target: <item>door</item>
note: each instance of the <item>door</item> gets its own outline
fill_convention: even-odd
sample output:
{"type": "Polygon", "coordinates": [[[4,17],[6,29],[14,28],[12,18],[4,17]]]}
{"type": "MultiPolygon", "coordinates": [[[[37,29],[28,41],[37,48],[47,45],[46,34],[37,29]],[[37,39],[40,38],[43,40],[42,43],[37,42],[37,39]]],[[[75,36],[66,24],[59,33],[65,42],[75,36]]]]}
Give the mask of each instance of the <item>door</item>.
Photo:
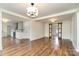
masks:
{"type": "Polygon", "coordinates": [[[49,26],[49,38],[51,36],[51,41],[55,49],[56,48],[61,48],[62,42],[62,22],[58,23],[53,23],[50,25],[49,26]],[[50,27],[51,27],[51,28],[50,29],[50,27]],[[50,33],[50,31],[51,31],[51,32],[50,33]],[[51,34],[52,35],[50,35],[50,34],[51,34]]]}

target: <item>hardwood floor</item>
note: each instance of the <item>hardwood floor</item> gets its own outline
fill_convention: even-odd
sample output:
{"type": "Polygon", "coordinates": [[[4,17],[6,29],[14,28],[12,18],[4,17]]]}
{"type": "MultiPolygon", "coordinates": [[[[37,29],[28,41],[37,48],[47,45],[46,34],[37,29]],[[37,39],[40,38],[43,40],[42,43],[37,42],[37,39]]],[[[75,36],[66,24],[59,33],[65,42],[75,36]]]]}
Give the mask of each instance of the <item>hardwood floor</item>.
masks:
{"type": "Polygon", "coordinates": [[[15,46],[15,44],[11,44],[10,42],[12,41],[8,41],[11,39],[9,38],[7,38],[6,41],[8,43],[5,43],[6,47],[4,48],[2,52],[2,56],[74,56],[74,49],[72,45],[71,41],[67,40],[63,40],[62,42],[61,49],[54,49],[54,45],[52,43],[51,45],[51,40],[47,39],[41,39],[33,41],[32,40],[31,47],[30,46],[28,42],[24,42],[26,41],[20,43],[19,45],[15,46]]]}

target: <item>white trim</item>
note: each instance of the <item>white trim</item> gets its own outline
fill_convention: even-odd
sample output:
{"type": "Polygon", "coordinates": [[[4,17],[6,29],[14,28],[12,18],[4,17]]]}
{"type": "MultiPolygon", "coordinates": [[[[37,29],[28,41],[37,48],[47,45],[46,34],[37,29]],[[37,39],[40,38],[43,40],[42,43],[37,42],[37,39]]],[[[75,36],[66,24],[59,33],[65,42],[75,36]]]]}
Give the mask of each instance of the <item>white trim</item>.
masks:
{"type": "Polygon", "coordinates": [[[78,52],[79,52],[79,49],[76,48],[73,42],[72,40],[72,43],[75,51],[78,52]]]}
{"type": "Polygon", "coordinates": [[[2,12],[10,14],[16,16],[29,20],[32,20],[30,19],[35,20],[41,20],[53,17],[58,16],[69,14],[77,12],[79,8],[74,9],[70,10],[69,10],[62,12],[50,15],[37,18],[32,19],[32,18],[27,17],[14,12],[3,9],[2,8],[2,12]]]}
{"type": "Polygon", "coordinates": [[[40,17],[33,20],[40,20],[53,17],[58,16],[69,14],[74,13],[78,11],[78,8],[70,10],[69,10],[62,12],[50,15],[42,17],[40,17]]]}
{"type": "Polygon", "coordinates": [[[78,52],[79,52],[79,49],[76,48],[75,51],[78,52]]]}
{"type": "Polygon", "coordinates": [[[24,16],[14,12],[6,10],[7,9],[2,9],[2,12],[6,13],[19,17],[29,20],[31,19],[29,18],[24,16]]]}

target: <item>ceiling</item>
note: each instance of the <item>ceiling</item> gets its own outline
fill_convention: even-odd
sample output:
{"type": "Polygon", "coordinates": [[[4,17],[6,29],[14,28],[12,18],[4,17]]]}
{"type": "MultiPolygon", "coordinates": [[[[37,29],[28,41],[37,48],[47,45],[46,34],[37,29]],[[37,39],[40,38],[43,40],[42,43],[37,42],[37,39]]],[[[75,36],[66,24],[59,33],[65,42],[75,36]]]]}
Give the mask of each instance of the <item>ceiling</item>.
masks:
{"type": "MultiPolygon", "coordinates": [[[[44,17],[50,15],[62,12],[76,8],[78,8],[79,7],[79,3],[35,3],[35,7],[37,7],[39,12],[39,13],[38,17],[32,18],[32,19],[44,17]]],[[[0,8],[6,9],[6,10],[14,12],[29,18],[31,18],[26,15],[26,8],[30,6],[30,3],[0,3],[0,8]]]]}
{"type": "Polygon", "coordinates": [[[50,18],[39,20],[36,21],[47,23],[45,22],[49,23],[47,22],[51,23],[50,19],[54,20],[52,19],[54,18],[58,20],[56,21],[60,21],[60,22],[64,20],[71,20],[73,15],[75,14],[73,13],[71,14],[64,15],[53,17],[50,18]]]}
{"type": "Polygon", "coordinates": [[[12,14],[8,14],[3,12],[2,15],[3,20],[4,19],[8,19],[10,23],[11,22],[15,22],[24,21],[30,21],[23,18],[11,15],[12,14]]]}

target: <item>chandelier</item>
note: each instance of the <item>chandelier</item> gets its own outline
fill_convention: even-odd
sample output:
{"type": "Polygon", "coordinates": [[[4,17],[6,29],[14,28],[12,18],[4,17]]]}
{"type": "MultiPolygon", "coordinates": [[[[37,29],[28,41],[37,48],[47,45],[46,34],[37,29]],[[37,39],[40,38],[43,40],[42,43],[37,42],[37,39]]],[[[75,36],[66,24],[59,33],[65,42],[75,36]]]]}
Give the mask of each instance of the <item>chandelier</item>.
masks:
{"type": "Polygon", "coordinates": [[[31,7],[28,7],[27,10],[27,15],[31,17],[35,17],[38,16],[38,10],[35,6],[34,8],[34,3],[31,3],[31,7]]]}

